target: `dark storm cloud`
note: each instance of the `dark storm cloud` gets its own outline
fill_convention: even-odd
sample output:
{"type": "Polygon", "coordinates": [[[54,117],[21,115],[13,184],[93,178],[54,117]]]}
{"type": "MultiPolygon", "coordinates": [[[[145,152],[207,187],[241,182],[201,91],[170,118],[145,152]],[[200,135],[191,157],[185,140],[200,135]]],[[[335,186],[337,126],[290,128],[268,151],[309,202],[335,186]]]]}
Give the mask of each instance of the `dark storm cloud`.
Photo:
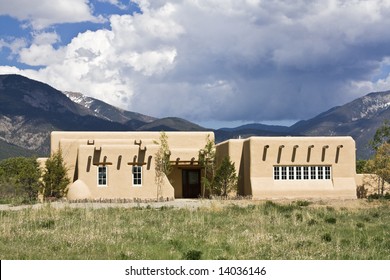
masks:
{"type": "MultiPolygon", "coordinates": [[[[113,15],[109,18],[110,28],[81,33],[68,44],[60,49],[65,58],[62,64],[54,60],[38,71],[20,71],[66,90],[80,91],[124,108],[156,116],[179,116],[195,121],[219,120],[224,121],[251,121],[305,119],[330,108],[344,103],[371,91],[390,88],[390,78],[386,70],[390,64],[390,1],[304,1],[216,0],[189,0],[159,1],[137,0],[138,8],[143,12],[130,15],[113,15]],[[87,57],[84,53],[93,54],[87,57]]],[[[23,62],[30,61],[37,46],[31,46],[23,50],[23,62]]]]}

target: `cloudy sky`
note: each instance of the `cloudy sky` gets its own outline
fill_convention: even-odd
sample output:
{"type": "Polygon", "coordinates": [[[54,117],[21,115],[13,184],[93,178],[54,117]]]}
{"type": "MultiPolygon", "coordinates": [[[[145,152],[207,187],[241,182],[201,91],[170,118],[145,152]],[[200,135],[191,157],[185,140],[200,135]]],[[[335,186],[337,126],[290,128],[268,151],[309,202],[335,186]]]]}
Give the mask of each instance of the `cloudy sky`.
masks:
{"type": "Polygon", "coordinates": [[[158,117],[177,116],[208,126],[223,126],[250,122],[283,123],[312,117],[334,106],[343,104],[370,92],[390,89],[390,0],[295,0],[133,0],[0,0],[0,74],[16,73],[45,82],[60,90],[81,92],[125,109],[158,117]]]}

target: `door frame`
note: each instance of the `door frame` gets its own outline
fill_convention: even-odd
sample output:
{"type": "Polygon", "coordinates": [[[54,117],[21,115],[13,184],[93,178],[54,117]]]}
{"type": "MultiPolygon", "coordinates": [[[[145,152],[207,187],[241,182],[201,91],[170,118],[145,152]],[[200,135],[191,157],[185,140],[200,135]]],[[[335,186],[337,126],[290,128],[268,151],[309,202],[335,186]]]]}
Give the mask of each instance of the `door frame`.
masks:
{"type": "Polygon", "coordinates": [[[182,197],[185,198],[199,198],[201,195],[201,169],[191,168],[182,169],[182,197]],[[198,184],[190,184],[188,174],[191,172],[196,172],[198,176],[197,177],[198,184]]]}

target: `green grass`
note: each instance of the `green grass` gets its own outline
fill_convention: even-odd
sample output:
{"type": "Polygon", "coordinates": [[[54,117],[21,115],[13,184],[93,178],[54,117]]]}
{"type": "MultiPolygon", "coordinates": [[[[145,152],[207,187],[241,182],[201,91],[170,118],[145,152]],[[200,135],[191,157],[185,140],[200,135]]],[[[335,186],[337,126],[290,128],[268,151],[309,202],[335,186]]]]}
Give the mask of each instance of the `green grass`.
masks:
{"type": "Polygon", "coordinates": [[[108,208],[104,209],[72,208],[55,209],[49,204],[40,209],[28,209],[16,211],[0,211],[0,259],[275,259],[281,260],[288,259],[308,260],[313,259],[390,259],[390,202],[376,204],[369,208],[355,209],[324,207],[317,207],[300,202],[286,204],[270,202],[262,202],[254,205],[201,208],[197,210],[165,208],[158,209],[144,208],[108,208]]]}

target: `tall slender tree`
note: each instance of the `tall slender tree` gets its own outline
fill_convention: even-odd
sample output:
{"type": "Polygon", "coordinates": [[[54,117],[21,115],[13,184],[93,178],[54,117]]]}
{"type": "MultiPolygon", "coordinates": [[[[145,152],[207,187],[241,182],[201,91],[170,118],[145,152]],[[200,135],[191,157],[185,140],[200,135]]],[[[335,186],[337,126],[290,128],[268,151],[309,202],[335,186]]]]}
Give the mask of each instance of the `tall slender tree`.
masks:
{"type": "Polygon", "coordinates": [[[205,197],[206,192],[210,192],[212,187],[215,175],[216,168],[215,165],[215,159],[216,153],[215,142],[210,137],[208,134],[204,148],[199,151],[199,163],[203,171],[202,178],[201,177],[202,183],[202,191],[201,193],[202,197],[205,197]]]}
{"type": "Polygon", "coordinates": [[[162,196],[162,189],[164,182],[164,176],[169,177],[168,176],[171,172],[172,168],[170,162],[170,155],[171,153],[169,147],[167,134],[165,132],[161,132],[160,135],[159,141],[155,141],[155,144],[159,145],[159,148],[155,155],[155,181],[157,188],[157,200],[160,200],[162,196]]]}

